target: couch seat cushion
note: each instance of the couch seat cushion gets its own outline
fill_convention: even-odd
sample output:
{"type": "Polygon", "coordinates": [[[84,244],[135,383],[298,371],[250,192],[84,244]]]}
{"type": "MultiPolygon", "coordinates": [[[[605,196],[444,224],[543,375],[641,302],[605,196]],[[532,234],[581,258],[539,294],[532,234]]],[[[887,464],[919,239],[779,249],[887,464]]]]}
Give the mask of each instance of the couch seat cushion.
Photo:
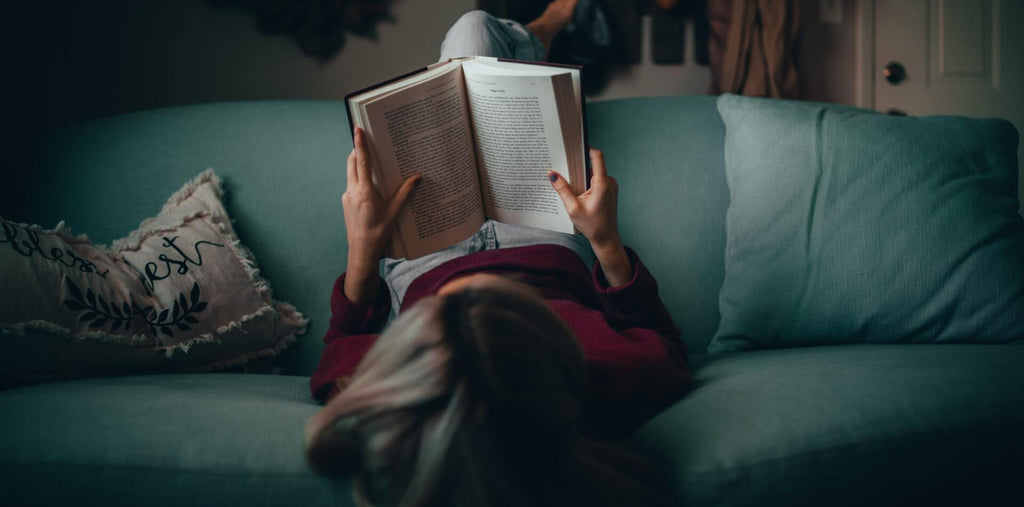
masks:
{"type": "Polygon", "coordinates": [[[304,462],[302,432],[306,420],[320,408],[308,396],[308,377],[234,374],[187,374],[103,378],[43,384],[0,392],[0,490],[4,491],[4,505],[145,505],[274,506],[291,505],[335,507],[352,503],[349,484],[328,481],[311,473],[304,462]]]}
{"type": "Polygon", "coordinates": [[[852,345],[740,353],[717,357],[696,371],[693,392],[643,427],[634,438],[634,444],[663,470],[682,506],[788,505],[916,505],[961,503],[965,505],[1024,504],[1024,492],[1014,485],[1024,470],[1024,345],[852,345]]]}

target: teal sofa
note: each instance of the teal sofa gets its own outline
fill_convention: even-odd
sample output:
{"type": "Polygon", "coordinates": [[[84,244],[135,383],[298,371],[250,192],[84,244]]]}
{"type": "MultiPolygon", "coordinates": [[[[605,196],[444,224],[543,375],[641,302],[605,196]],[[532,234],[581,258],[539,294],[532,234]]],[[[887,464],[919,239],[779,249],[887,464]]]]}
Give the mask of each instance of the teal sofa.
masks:
{"type": "MultiPolygon", "coordinates": [[[[343,269],[346,249],[340,197],[345,185],[343,163],[352,145],[343,105],[337,102],[240,102],[209,104],[128,114],[65,128],[48,137],[23,188],[29,189],[17,209],[2,209],[7,219],[50,226],[61,220],[101,243],[120,237],[157,211],[165,198],[198,173],[212,166],[224,180],[228,206],[241,241],[252,250],[277,299],[293,304],[311,320],[308,333],[274,362],[280,374],[214,373],[94,378],[32,385],[0,391],[0,505],[352,506],[351,483],[320,478],[308,470],[302,452],[302,425],[320,408],[309,396],[308,378],[317,363],[329,315],[328,301],[333,282],[343,269]]],[[[691,392],[640,429],[626,444],[658,465],[678,506],[805,505],[1024,505],[1024,345],[848,345],[766,350],[707,356],[704,352],[719,323],[718,295],[724,279],[725,217],[730,199],[724,171],[724,126],[713,97],[672,97],[599,102],[588,105],[589,141],[604,150],[610,172],[620,181],[620,226],[624,240],[638,251],[660,283],[661,293],[687,343],[695,373],[691,392]]]]}

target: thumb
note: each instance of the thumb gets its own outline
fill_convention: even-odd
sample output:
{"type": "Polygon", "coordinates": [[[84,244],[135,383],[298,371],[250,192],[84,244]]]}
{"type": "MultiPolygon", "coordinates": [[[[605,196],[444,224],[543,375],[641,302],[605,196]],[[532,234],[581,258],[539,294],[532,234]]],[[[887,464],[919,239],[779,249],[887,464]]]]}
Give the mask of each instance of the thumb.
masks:
{"type": "Polygon", "coordinates": [[[412,192],[416,186],[422,179],[422,174],[417,174],[405,180],[397,191],[388,204],[388,219],[393,220],[397,217],[401,209],[408,200],[412,192]]]}
{"type": "Polygon", "coordinates": [[[561,175],[554,171],[549,171],[549,180],[552,186],[561,199],[567,211],[571,214],[578,204],[578,199],[573,193],[568,183],[561,175]]]}

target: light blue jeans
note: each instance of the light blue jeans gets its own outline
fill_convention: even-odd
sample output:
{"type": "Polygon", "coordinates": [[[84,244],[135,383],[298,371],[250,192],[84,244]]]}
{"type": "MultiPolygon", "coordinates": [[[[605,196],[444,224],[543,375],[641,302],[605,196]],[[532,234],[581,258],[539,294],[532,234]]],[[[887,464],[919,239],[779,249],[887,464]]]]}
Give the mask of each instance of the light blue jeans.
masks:
{"type": "MultiPolygon", "coordinates": [[[[412,260],[385,258],[381,264],[381,273],[390,291],[391,303],[391,319],[396,316],[410,284],[420,276],[444,262],[476,252],[504,248],[511,248],[539,244],[551,244],[564,246],[576,252],[587,266],[593,266],[594,257],[590,244],[582,235],[573,235],[533,228],[500,223],[488,219],[473,236],[449,248],[412,260]]],[[[464,56],[489,56],[542,62],[545,50],[539,40],[518,22],[495,18],[483,11],[471,11],[460,18],[449,30],[441,46],[441,60],[464,56]]]]}
{"type": "Polygon", "coordinates": [[[462,56],[486,56],[531,61],[544,61],[545,51],[541,42],[527,29],[519,23],[508,19],[498,19],[479,9],[462,15],[448,31],[441,45],[440,61],[462,56]]]}

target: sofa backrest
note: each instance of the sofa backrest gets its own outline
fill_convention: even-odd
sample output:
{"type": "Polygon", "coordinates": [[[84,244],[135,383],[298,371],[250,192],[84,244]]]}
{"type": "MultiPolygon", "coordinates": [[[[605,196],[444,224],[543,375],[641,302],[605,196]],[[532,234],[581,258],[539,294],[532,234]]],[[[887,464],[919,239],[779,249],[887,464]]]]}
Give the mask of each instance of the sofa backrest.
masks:
{"type": "Polygon", "coordinates": [[[725,129],[712,96],[685,96],[617,100],[588,104],[589,144],[603,150],[609,173],[619,181],[619,226],[624,242],[634,248],[659,282],[660,292],[692,355],[703,355],[719,324],[718,294],[724,279],[725,221],[729,198],[724,169],[724,150],[725,129]]]}
{"type": "MultiPolygon", "coordinates": [[[[310,375],[317,363],[330,313],[328,302],[334,280],[345,269],[346,247],[340,196],[345,187],[345,160],[352,146],[344,107],[340,102],[272,101],[206,104],[128,114],[64,128],[44,142],[37,165],[25,187],[32,190],[22,211],[4,218],[51,227],[61,220],[101,244],[128,235],[142,220],[156,214],[166,199],[189,179],[211,167],[223,178],[227,208],[242,242],[252,250],[277,299],[291,303],[312,320],[308,331],[279,361],[283,373],[310,375]]],[[[638,251],[660,283],[662,295],[693,354],[702,354],[718,323],[717,296],[723,279],[724,221],[728,198],[723,166],[724,128],[712,97],[673,97],[599,102],[588,105],[590,144],[604,150],[610,172],[620,183],[620,227],[624,240],[638,251]]]]}

